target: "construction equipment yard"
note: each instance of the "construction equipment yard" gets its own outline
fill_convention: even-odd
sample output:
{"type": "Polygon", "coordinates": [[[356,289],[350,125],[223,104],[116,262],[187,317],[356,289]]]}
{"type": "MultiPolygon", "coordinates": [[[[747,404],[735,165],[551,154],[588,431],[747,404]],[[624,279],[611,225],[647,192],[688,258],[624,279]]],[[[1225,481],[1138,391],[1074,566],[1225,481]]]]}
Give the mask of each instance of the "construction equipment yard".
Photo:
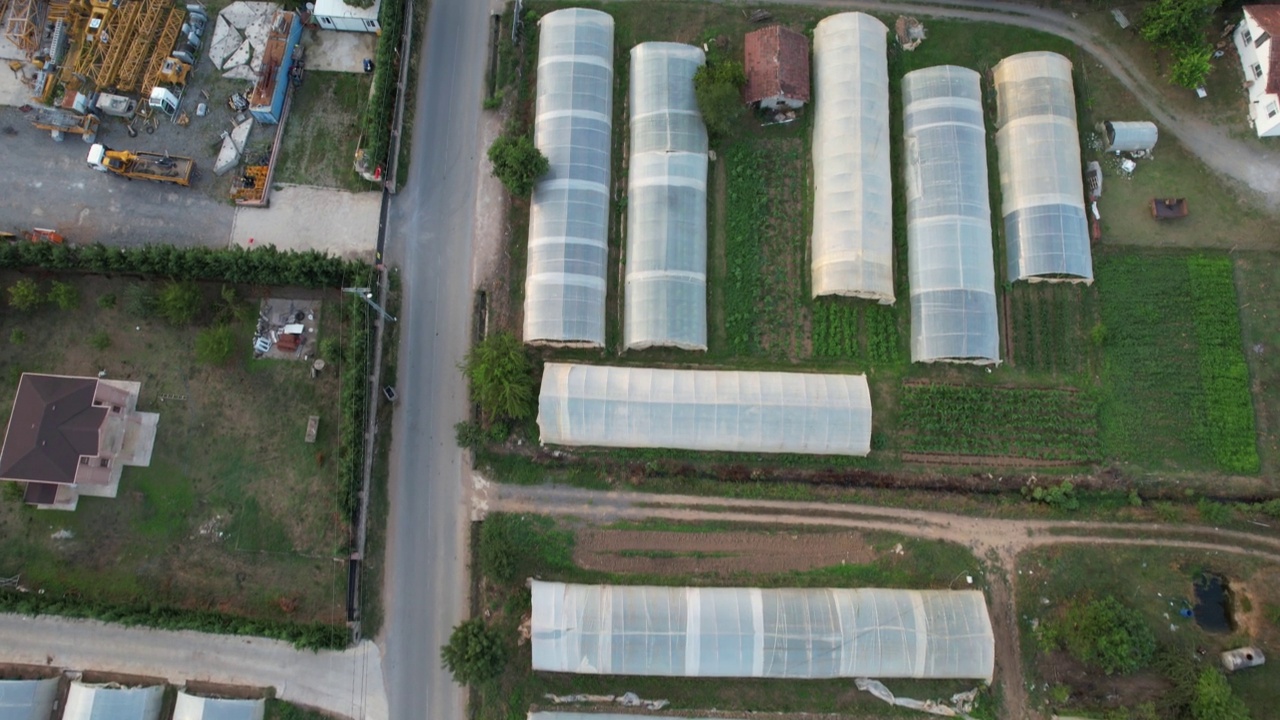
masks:
{"type": "MultiPolygon", "coordinates": [[[[317,127],[309,122],[289,123],[289,108],[313,68],[322,87],[347,73],[364,73],[364,59],[373,55],[374,34],[319,31],[299,14],[268,3],[233,2],[221,10],[163,0],[134,0],[115,6],[95,0],[15,0],[0,3],[0,58],[11,71],[0,75],[0,173],[11,181],[0,203],[0,231],[18,234],[39,227],[54,230],[71,243],[202,245],[216,247],[232,244],[329,251],[349,257],[373,257],[377,236],[380,188],[354,174],[351,157],[336,157],[295,168],[288,149],[310,145],[317,127]],[[88,161],[95,143],[102,145],[108,158],[129,158],[128,169],[88,161]],[[164,172],[136,172],[152,157],[164,172]],[[276,174],[282,156],[287,164],[285,178],[276,174]]],[[[323,108],[327,126],[358,130],[367,93],[323,108]]],[[[344,145],[336,152],[346,155],[355,149],[344,145]]]]}

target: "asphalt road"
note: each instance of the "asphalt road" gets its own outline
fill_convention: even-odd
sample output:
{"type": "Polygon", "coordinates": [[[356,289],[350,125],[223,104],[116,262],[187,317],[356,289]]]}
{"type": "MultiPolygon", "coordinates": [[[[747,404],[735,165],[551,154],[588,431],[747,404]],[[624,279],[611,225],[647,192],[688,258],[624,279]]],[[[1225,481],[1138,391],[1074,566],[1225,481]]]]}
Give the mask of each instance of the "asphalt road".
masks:
{"type": "Polygon", "coordinates": [[[78,670],[96,670],[163,678],[176,685],[193,680],[258,687],[274,686],[278,698],[361,720],[385,720],[388,716],[381,686],[380,658],[375,644],[367,641],[343,652],[300,652],[288,643],[265,639],[182,631],[165,631],[46,616],[32,617],[0,613],[0,636],[3,640],[3,661],[78,670]]]}
{"type": "MultiPolygon", "coordinates": [[[[71,242],[125,245],[164,243],[183,246],[202,245],[221,247],[229,242],[235,210],[229,203],[217,201],[201,190],[214,179],[209,168],[199,168],[204,176],[189,188],[142,181],[130,181],[91,170],[85,161],[90,147],[77,136],[69,136],[61,143],[54,142],[47,132],[32,128],[26,115],[11,107],[0,107],[0,177],[5,178],[5,189],[0,194],[0,230],[19,231],[37,227],[55,228],[71,242]]],[[[124,139],[115,136],[102,138],[105,143],[124,139]]]]}
{"type": "Polygon", "coordinates": [[[387,570],[385,588],[384,668],[391,718],[398,720],[463,720],[465,695],[441,665],[439,651],[453,627],[467,615],[467,550],[468,510],[464,505],[463,480],[467,467],[454,439],[453,425],[466,417],[466,386],[457,368],[468,347],[472,299],[471,276],[480,117],[484,88],[489,2],[473,0],[431,0],[419,71],[408,182],[389,208],[386,259],[399,266],[403,289],[397,386],[401,399],[392,427],[393,435],[387,570]]]}

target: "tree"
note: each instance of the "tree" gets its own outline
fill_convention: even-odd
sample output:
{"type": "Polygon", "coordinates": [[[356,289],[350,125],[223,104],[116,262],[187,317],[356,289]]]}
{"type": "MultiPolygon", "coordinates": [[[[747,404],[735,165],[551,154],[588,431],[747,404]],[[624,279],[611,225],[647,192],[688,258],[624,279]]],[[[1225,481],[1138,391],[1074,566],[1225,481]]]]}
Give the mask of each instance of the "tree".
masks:
{"type": "Polygon", "coordinates": [[[1141,34],[1144,39],[1160,47],[1175,49],[1197,46],[1203,43],[1205,30],[1213,13],[1221,4],[1222,0],[1158,0],[1145,8],[1141,16],[1141,34]]]}
{"type": "Polygon", "coordinates": [[[1211,70],[1212,47],[1206,44],[1184,46],[1178,52],[1178,56],[1173,63],[1170,70],[1170,79],[1171,83],[1185,88],[1192,89],[1202,86],[1211,70]]]}
{"type": "Polygon", "coordinates": [[[533,365],[521,342],[509,332],[499,332],[488,337],[471,349],[461,367],[470,382],[471,397],[478,404],[487,424],[502,419],[521,420],[532,416],[534,407],[534,388],[533,365]]]}
{"type": "Polygon", "coordinates": [[[537,180],[549,170],[549,162],[527,135],[503,135],[496,139],[489,149],[488,157],[493,167],[492,172],[512,194],[521,197],[530,197],[537,180]]]}
{"type": "Polygon", "coordinates": [[[48,298],[56,304],[62,310],[72,310],[79,306],[80,302],[80,294],[77,288],[71,284],[58,281],[54,281],[49,292],[48,298]]]}
{"type": "Polygon", "coordinates": [[[24,278],[8,288],[9,298],[9,304],[16,309],[25,312],[33,310],[43,303],[44,298],[37,283],[29,278],[24,278]]]}
{"type": "Polygon", "coordinates": [[[745,113],[741,90],[746,81],[745,71],[740,63],[733,61],[718,61],[701,66],[696,72],[693,79],[698,106],[712,143],[717,143],[731,135],[734,123],[745,113]]]}
{"type": "Polygon", "coordinates": [[[1197,681],[1195,695],[1191,705],[1192,717],[1196,720],[1247,720],[1251,717],[1248,708],[1240,698],[1234,694],[1224,675],[1215,668],[1211,667],[1203,669],[1197,681]]]}
{"type": "Polygon", "coordinates": [[[494,678],[502,672],[506,663],[506,651],[499,633],[487,626],[481,618],[474,618],[455,627],[447,644],[441,648],[442,663],[453,675],[455,682],[461,685],[475,684],[494,678]]]}
{"type": "Polygon", "coordinates": [[[1137,671],[1150,663],[1156,650],[1156,640],[1153,632],[1140,612],[1121,603],[1114,597],[1108,596],[1101,599],[1074,603],[1053,629],[1054,635],[1059,638],[1071,655],[1082,662],[1095,666],[1109,675],[1118,673],[1125,674],[1137,671]]]}
{"type": "Polygon", "coordinates": [[[157,308],[160,315],[176,326],[189,324],[197,317],[203,301],[199,288],[192,282],[174,282],[170,281],[162,288],[157,301],[157,308]]]}
{"type": "Polygon", "coordinates": [[[196,358],[202,362],[211,365],[222,365],[233,355],[235,343],[235,336],[232,327],[228,325],[223,324],[200,331],[196,339],[196,358]]]}

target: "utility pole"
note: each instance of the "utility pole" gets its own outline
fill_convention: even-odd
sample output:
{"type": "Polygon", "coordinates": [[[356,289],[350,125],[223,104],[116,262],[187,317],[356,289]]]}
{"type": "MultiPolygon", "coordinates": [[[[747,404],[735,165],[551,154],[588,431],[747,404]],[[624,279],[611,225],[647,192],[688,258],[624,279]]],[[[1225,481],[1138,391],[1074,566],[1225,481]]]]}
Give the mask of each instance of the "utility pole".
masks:
{"type": "Polygon", "coordinates": [[[387,313],[378,303],[373,300],[373,294],[369,288],[361,288],[351,287],[349,288],[342,288],[342,292],[354,294],[358,296],[374,309],[378,311],[383,317],[391,322],[397,322],[397,318],[387,313]]]}

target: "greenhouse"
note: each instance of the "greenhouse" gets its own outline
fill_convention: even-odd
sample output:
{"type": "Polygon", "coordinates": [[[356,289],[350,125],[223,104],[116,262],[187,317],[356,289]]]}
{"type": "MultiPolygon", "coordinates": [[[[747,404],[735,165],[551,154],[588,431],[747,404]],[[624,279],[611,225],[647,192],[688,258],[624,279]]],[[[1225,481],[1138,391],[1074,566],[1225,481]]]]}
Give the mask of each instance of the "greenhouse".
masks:
{"type": "Polygon", "coordinates": [[[999,159],[1004,222],[1010,280],[1093,281],[1089,231],[1085,211],[1081,156],[1079,146],[1071,61],[1053,52],[1026,52],[1003,59],[993,70],[997,101],[996,141],[999,159]]]}
{"type": "Polygon", "coordinates": [[[579,585],[533,580],[532,587],[531,645],[533,670],[582,674],[816,679],[843,677],[992,680],[994,664],[994,636],[983,593],[976,591],[877,589],[785,589],[579,585]]]}
{"type": "Polygon", "coordinates": [[[58,692],[59,682],[58,678],[24,680],[18,679],[0,680],[0,720],[49,720],[54,710],[58,692]]]}
{"type": "Polygon", "coordinates": [[[938,66],[910,72],[903,79],[908,261],[911,313],[911,357],[914,362],[946,361],[990,364],[999,362],[999,335],[988,184],[987,151],[980,79],[975,71],[955,66],[938,66]]]}
{"type": "Polygon", "coordinates": [[[531,201],[524,316],[524,340],[531,343],[598,346],[605,344],[605,311],[613,72],[613,20],[607,13],[575,7],[547,13],[540,22],[534,142],[549,161],[549,170],[536,184],[531,201]]]}
{"type": "Polygon", "coordinates": [[[72,683],[67,697],[63,720],[160,720],[165,688],[160,686],[128,688],[113,684],[87,684],[77,681],[72,683]]]}
{"type": "Polygon", "coordinates": [[[172,720],[263,720],[265,713],[265,699],[255,699],[208,698],[191,694],[184,690],[178,693],[172,720]]]}
{"type": "Polygon", "coordinates": [[[856,12],[835,14],[819,22],[813,35],[815,110],[812,144],[814,187],[812,246],[812,296],[836,294],[871,299],[888,304],[895,302],[892,269],[893,243],[886,25],[868,15],[856,12]]]}
{"type": "Polygon", "coordinates": [[[693,91],[693,75],[705,62],[703,51],[689,45],[661,42],[640,43],[631,50],[630,76],[630,155],[627,204],[627,239],[624,330],[625,345],[629,350],[665,345],[692,350],[707,349],[706,291],[707,233],[706,229],[708,140],[693,91]]]}
{"type": "Polygon", "coordinates": [[[709,451],[768,452],[863,456],[870,452],[871,410],[869,389],[864,375],[664,369],[548,363],[544,367],[537,419],[543,443],[574,446],[669,448],[709,451]]]}

